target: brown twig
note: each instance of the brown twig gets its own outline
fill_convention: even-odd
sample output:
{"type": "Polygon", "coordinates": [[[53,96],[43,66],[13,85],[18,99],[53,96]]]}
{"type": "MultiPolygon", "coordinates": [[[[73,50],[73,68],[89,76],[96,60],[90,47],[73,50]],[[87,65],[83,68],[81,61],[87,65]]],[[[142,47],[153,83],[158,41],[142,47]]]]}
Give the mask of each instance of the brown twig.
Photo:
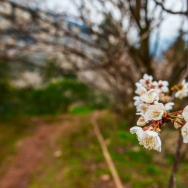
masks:
{"type": "MultiPolygon", "coordinates": [[[[179,131],[179,136],[177,146],[176,152],[174,158],[174,164],[173,162],[172,172],[170,177],[169,184],[168,188],[174,188],[178,187],[176,185],[176,174],[178,170],[179,161],[181,153],[182,143],[183,145],[183,139],[181,133],[181,131],[179,131]]],[[[187,65],[186,69],[179,82],[180,82],[188,76],[188,41],[187,44],[187,65]]],[[[188,0],[187,1],[187,11],[188,13],[188,0]]],[[[174,92],[173,99],[175,95],[175,94],[174,92]]],[[[187,13],[187,18],[188,18],[188,14],[187,13]]]]}
{"type": "Polygon", "coordinates": [[[176,152],[174,157],[174,161],[172,169],[172,173],[171,174],[168,188],[174,188],[178,187],[176,185],[176,174],[178,170],[179,161],[181,152],[182,145],[183,143],[183,139],[181,133],[181,131],[179,131],[179,135],[177,147],[176,152]]]}
{"type": "Polygon", "coordinates": [[[156,0],[153,1],[157,4],[155,5],[157,5],[161,7],[162,9],[168,13],[172,14],[181,15],[186,15],[184,16],[188,15],[188,10],[186,11],[173,11],[169,9],[165,8],[164,4],[160,2],[159,2],[156,0]]]}
{"type": "Polygon", "coordinates": [[[97,118],[98,114],[94,114],[94,116],[91,121],[94,131],[95,134],[98,140],[104,156],[107,164],[114,180],[116,187],[117,188],[124,188],[124,187],[121,181],[117,171],[115,167],[114,163],[107,148],[105,141],[102,135],[97,122],[97,118]]]}

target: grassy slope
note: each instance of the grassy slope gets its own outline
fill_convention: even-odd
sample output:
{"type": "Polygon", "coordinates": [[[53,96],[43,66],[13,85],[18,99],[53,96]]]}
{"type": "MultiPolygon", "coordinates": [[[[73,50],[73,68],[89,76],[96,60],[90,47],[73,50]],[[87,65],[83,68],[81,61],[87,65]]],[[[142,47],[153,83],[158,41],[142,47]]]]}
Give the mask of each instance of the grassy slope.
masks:
{"type": "MultiPolygon", "coordinates": [[[[104,183],[103,177],[110,174],[103,157],[97,140],[93,132],[90,122],[90,116],[78,116],[74,115],[74,118],[69,117],[70,127],[63,133],[61,138],[57,140],[55,146],[49,146],[45,159],[37,168],[34,173],[30,175],[30,183],[29,188],[63,188],[98,188],[98,187],[102,188],[104,183]],[[55,150],[59,152],[59,156],[54,155],[55,150]]],[[[131,135],[128,131],[128,126],[126,122],[113,116],[112,114],[107,114],[99,120],[99,123],[102,133],[106,140],[109,150],[124,184],[130,187],[136,188],[149,187],[147,188],[167,187],[168,180],[171,168],[172,158],[171,156],[167,156],[161,160],[161,154],[143,149],[139,146],[135,135],[131,135]]],[[[1,122],[0,131],[0,148],[1,152],[0,163],[2,164],[7,156],[13,156],[15,151],[15,144],[17,140],[23,136],[32,133],[31,128],[22,122],[22,126],[18,126],[18,123],[14,126],[9,123],[5,127],[1,122]]],[[[186,188],[188,184],[186,180],[188,177],[187,173],[188,169],[187,161],[183,161],[180,166],[180,171],[178,175],[178,188],[186,188]]]]}

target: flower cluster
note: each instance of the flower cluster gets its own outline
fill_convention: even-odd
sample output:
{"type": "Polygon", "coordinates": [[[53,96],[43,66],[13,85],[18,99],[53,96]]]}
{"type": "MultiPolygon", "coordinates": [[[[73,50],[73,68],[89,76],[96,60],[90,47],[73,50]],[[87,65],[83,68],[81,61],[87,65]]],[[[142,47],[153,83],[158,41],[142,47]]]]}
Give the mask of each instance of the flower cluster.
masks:
{"type": "Polygon", "coordinates": [[[185,78],[180,85],[173,87],[178,90],[175,95],[176,98],[182,99],[188,96],[188,82],[186,82],[185,78]]]}
{"type": "MultiPolygon", "coordinates": [[[[139,80],[136,84],[136,88],[135,93],[138,95],[134,97],[134,104],[136,107],[137,115],[141,115],[140,116],[137,122],[137,126],[132,127],[130,130],[131,134],[136,134],[140,145],[144,146],[147,149],[152,149],[156,150],[160,152],[162,144],[159,135],[160,130],[161,132],[161,127],[166,123],[170,122],[174,123],[174,126],[176,129],[181,127],[181,132],[185,143],[188,143],[188,105],[184,110],[176,112],[171,113],[168,111],[172,110],[174,103],[169,101],[171,101],[171,98],[169,95],[170,91],[168,85],[170,84],[166,81],[158,80],[160,81],[153,81],[153,77],[149,75],[144,74],[143,78],[139,80]],[[145,126],[142,128],[139,126],[145,126]]],[[[181,84],[173,87],[172,90],[178,90],[174,96],[181,99],[188,96],[188,84],[184,79],[181,84]]]]}
{"type": "Polygon", "coordinates": [[[138,113],[136,114],[141,115],[136,125],[143,126],[147,123],[152,120],[160,120],[165,112],[171,110],[174,103],[171,102],[163,103],[159,101],[165,101],[167,95],[165,95],[169,92],[168,83],[167,81],[153,81],[153,77],[146,74],[144,74],[143,79],[136,83],[137,90],[134,92],[140,96],[135,96],[134,99],[135,100],[134,104],[136,107],[138,113]]]}

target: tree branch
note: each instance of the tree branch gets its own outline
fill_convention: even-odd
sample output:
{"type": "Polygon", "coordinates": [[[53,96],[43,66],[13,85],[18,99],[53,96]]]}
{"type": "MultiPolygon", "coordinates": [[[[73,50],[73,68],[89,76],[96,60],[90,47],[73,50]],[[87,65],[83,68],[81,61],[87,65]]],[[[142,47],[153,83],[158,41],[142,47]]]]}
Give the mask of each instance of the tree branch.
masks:
{"type": "Polygon", "coordinates": [[[153,1],[157,4],[156,5],[160,6],[163,10],[171,14],[175,14],[178,15],[176,14],[181,15],[186,15],[184,16],[188,15],[188,11],[173,11],[169,9],[166,9],[163,4],[164,3],[159,2],[156,0],[153,1]]]}
{"type": "Polygon", "coordinates": [[[112,159],[105,143],[105,141],[101,133],[98,125],[97,120],[96,120],[99,114],[95,113],[97,114],[94,114],[94,117],[93,117],[91,122],[96,136],[100,144],[100,146],[102,150],[104,156],[110,171],[114,180],[116,187],[117,188],[123,188],[123,185],[121,181],[119,176],[112,159]]]}

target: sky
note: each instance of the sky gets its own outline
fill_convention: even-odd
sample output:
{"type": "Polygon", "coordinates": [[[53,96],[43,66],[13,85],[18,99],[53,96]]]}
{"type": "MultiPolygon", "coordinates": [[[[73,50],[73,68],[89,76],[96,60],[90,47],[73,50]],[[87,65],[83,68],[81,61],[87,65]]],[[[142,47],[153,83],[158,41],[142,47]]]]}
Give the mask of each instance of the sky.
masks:
{"type": "MultiPolygon", "coordinates": [[[[160,28],[160,41],[159,46],[162,51],[167,49],[172,42],[173,44],[173,42],[178,34],[179,29],[182,24],[182,17],[178,15],[174,15],[166,13],[165,14],[165,18],[160,28]]],[[[76,9],[74,5],[75,4],[79,4],[79,0],[34,0],[41,3],[44,7],[46,9],[58,12],[66,12],[72,15],[76,15],[76,9]]],[[[166,0],[165,3],[165,7],[174,11],[178,11],[183,10],[181,9],[186,10],[186,0],[166,0]]],[[[151,37],[151,43],[155,43],[154,42],[156,38],[156,31],[154,31],[151,37]]],[[[154,4],[153,0],[149,0],[149,10],[153,8],[154,4]]],[[[186,23],[185,23],[183,27],[188,31],[188,18],[186,23]]],[[[96,17],[99,15],[93,15],[94,20],[100,20],[100,17],[96,17]]],[[[149,13],[151,14],[155,14],[157,18],[159,10],[154,12],[149,13]]],[[[23,1],[27,2],[29,1],[23,0],[13,0],[16,1],[23,1]]],[[[113,16],[116,16],[116,12],[114,13],[115,15],[113,16]]],[[[187,37],[187,42],[188,40],[188,35],[187,37]]],[[[113,7],[110,8],[113,9],[113,7]]]]}
{"type": "MultiPolygon", "coordinates": [[[[166,13],[165,15],[165,19],[162,24],[160,30],[160,40],[161,38],[159,45],[159,53],[161,53],[161,51],[165,51],[173,42],[177,36],[178,35],[178,31],[182,23],[182,21],[181,23],[182,17],[178,15],[174,15],[166,13]]],[[[71,14],[75,15],[76,11],[70,0],[44,0],[46,1],[46,5],[49,9],[53,10],[66,11],[70,13],[71,14]]],[[[186,10],[186,0],[178,1],[180,0],[166,0],[165,7],[174,11],[186,10]]],[[[154,42],[156,38],[156,33],[154,32],[151,38],[151,43],[155,43],[154,42]]],[[[153,0],[150,0],[149,3],[150,8],[151,10],[154,5],[154,4],[153,0]]],[[[188,32],[188,21],[184,24],[184,29],[185,27],[188,32]]],[[[79,0],[72,0],[72,2],[77,3],[79,3],[79,0]]],[[[187,35],[187,39],[188,41],[188,37],[187,35]]]]}
{"type": "MultiPolygon", "coordinates": [[[[34,0],[32,1],[40,2],[46,8],[53,11],[60,12],[66,12],[71,14],[72,15],[76,15],[76,9],[74,6],[74,4],[79,4],[79,0],[34,0]]],[[[173,38],[177,35],[177,31],[179,27],[181,24],[181,17],[177,15],[167,14],[166,13],[166,17],[162,24],[161,31],[160,29],[161,37],[164,38],[169,38],[169,40],[172,36],[173,38]]],[[[184,10],[186,10],[186,0],[165,0],[165,7],[172,10],[177,11],[179,11],[183,9],[184,10]]],[[[149,0],[149,5],[151,10],[153,6],[154,5],[153,0],[149,0]]],[[[11,1],[16,1],[20,2],[20,1],[28,3],[28,1],[24,0],[13,0],[11,1]]],[[[186,26],[188,31],[188,28],[188,23],[184,25],[185,28],[186,26]]],[[[94,14],[95,20],[97,15],[95,15],[94,14]]],[[[160,0],[159,0],[157,1],[162,1],[160,0]]]]}
{"type": "MultiPolygon", "coordinates": [[[[181,23],[181,19],[180,16],[170,14],[166,14],[166,18],[161,29],[162,35],[162,36],[166,37],[175,36],[176,34],[176,32],[179,27],[181,23]]],[[[79,0],[44,0],[46,4],[47,7],[52,10],[58,10],[63,12],[64,11],[68,12],[74,15],[75,15],[76,10],[71,2],[78,3],[79,3],[79,0]]],[[[166,0],[165,7],[169,9],[171,9],[175,11],[179,11],[182,9],[182,5],[181,1],[173,0],[166,0]]],[[[186,0],[183,0],[183,10],[186,10],[186,0]]],[[[154,6],[153,5],[153,0],[150,0],[150,7],[154,6]]]]}

